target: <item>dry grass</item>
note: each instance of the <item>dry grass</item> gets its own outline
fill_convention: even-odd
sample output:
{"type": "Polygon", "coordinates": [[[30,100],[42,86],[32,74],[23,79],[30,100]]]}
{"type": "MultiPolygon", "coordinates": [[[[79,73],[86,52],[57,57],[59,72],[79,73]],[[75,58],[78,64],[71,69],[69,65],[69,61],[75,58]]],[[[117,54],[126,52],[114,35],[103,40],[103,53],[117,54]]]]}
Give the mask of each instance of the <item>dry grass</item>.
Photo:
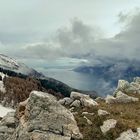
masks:
{"type": "Polygon", "coordinates": [[[4,93],[0,92],[0,102],[5,106],[9,106],[15,108],[19,102],[21,102],[25,100],[29,97],[31,91],[35,90],[40,91],[46,92],[51,94],[55,96],[59,99],[63,97],[61,93],[58,93],[51,89],[42,87],[42,86],[39,80],[35,79],[31,77],[26,77],[28,78],[24,79],[17,77],[6,77],[4,80],[4,85],[6,89],[6,93],[4,93]]]}
{"type": "MultiPolygon", "coordinates": [[[[90,108],[84,108],[76,109],[74,110],[78,112],[78,115],[74,115],[76,119],[81,132],[83,134],[84,138],[84,140],[115,140],[118,136],[119,138],[120,133],[129,129],[131,129],[135,132],[136,128],[140,127],[140,100],[139,102],[124,104],[113,104],[109,105],[102,101],[102,103],[100,100],[98,107],[90,108]],[[101,132],[100,127],[106,119],[113,119],[117,120],[117,124],[115,128],[108,131],[105,135],[101,132]],[[82,112],[85,112],[83,111],[93,112],[96,114],[92,116],[88,115],[87,116],[92,122],[93,123],[91,126],[87,124],[86,120],[83,117],[82,112]],[[98,109],[102,109],[107,111],[111,114],[109,115],[100,117],[97,115],[97,111],[98,109]]],[[[136,97],[140,99],[140,95],[133,94],[130,95],[136,97]]]]}

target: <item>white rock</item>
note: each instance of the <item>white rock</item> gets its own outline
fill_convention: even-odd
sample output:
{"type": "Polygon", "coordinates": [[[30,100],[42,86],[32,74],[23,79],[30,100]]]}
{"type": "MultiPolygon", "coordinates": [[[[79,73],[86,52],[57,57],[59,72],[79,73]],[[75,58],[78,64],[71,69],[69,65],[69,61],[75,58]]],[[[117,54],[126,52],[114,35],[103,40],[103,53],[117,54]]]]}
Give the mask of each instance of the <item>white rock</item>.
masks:
{"type": "MultiPolygon", "coordinates": [[[[18,134],[20,140],[26,140],[33,139],[32,136],[33,133],[36,133],[36,130],[40,130],[38,132],[38,139],[36,137],[36,140],[57,140],[59,136],[60,137],[62,138],[58,139],[61,140],[61,139],[65,140],[65,137],[68,137],[70,139],[74,138],[75,139],[80,139],[83,137],[78,128],[77,123],[73,115],[68,109],[61,105],[53,95],[47,93],[35,91],[32,91],[30,95],[27,103],[25,109],[23,116],[21,116],[19,120],[19,124],[17,128],[16,127],[16,131],[13,135],[13,140],[15,140],[17,137],[18,134]],[[48,137],[47,133],[50,135],[48,139],[48,137]],[[55,134],[55,139],[54,137],[55,134]]],[[[20,112],[20,109],[19,111],[17,110],[16,112],[20,112]]]]}
{"type": "Polygon", "coordinates": [[[116,94],[116,98],[117,102],[124,103],[132,102],[136,102],[140,100],[139,99],[131,96],[129,96],[120,91],[117,93],[116,94]]]}
{"type": "Polygon", "coordinates": [[[72,112],[73,112],[74,108],[75,107],[72,107],[68,110],[72,112]]]}
{"type": "Polygon", "coordinates": [[[140,84],[140,77],[135,77],[133,80],[134,82],[140,84]]]}
{"type": "Polygon", "coordinates": [[[105,98],[106,102],[107,103],[109,104],[114,103],[124,103],[135,102],[139,101],[139,99],[131,96],[127,96],[129,95],[122,93],[124,92],[119,91],[117,92],[116,93],[116,98],[110,95],[107,95],[106,100],[105,98]]]}
{"type": "Polygon", "coordinates": [[[134,132],[130,129],[131,130],[127,130],[126,132],[121,133],[119,138],[115,139],[118,140],[140,140],[140,137],[139,132],[134,132]]]}
{"type": "Polygon", "coordinates": [[[85,116],[82,118],[86,119],[87,123],[90,125],[92,125],[92,122],[85,116]]]}
{"type": "Polygon", "coordinates": [[[117,121],[113,119],[109,119],[109,120],[104,121],[102,126],[100,126],[101,130],[104,134],[112,128],[116,128],[115,127],[117,123],[117,121]]]}
{"type": "Polygon", "coordinates": [[[76,100],[80,100],[80,101],[82,105],[83,106],[88,107],[92,107],[98,105],[98,103],[91,98],[89,97],[91,96],[87,95],[77,92],[72,92],[70,96],[71,99],[76,100]]]}
{"type": "Polygon", "coordinates": [[[105,99],[101,97],[98,97],[94,100],[97,101],[105,101],[105,99]]]}
{"type": "Polygon", "coordinates": [[[5,107],[0,104],[0,117],[4,117],[7,113],[15,111],[14,109],[5,107]]]}
{"type": "Polygon", "coordinates": [[[81,102],[79,100],[75,100],[70,106],[71,107],[77,107],[77,108],[81,106],[81,102]]]}
{"type": "Polygon", "coordinates": [[[107,97],[105,99],[106,103],[110,104],[115,103],[116,103],[116,98],[111,95],[107,95],[107,97]]]}
{"type": "Polygon", "coordinates": [[[140,137],[140,128],[137,128],[137,132],[139,137],[140,137]]]}
{"type": "Polygon", "coordinates": [[[72,112],[73,115],[78,115],[78,112],[72,112]]]}
{"type": "Polygon", "coordinates": [[[5,73],[0,72],[0,76],[2,77],[2,80],[0,80],[0,91],[3,93],[7,92],[6,91],[3,81],[6,76],[7,78],[7,75],[3,74],[5,73]]]}
{"type": "Polygon", "coordinates": [[[64,98],[59,100],[58,102],[63,105],[69,105],[74,101],[70,98],[66,97],[64,98]]]}
{"type": "Polygon", "coordinates": [[[82,115],[94,115],[95,113],[83,112],[82,115]]]}
{"type": "Polygon", "coordinates": [[[74,100],[79,100],[84,97],[88,97],[89,99],[89,95],[87,95],[77,92],[71,92],[70,98],[74,100]]]}
{"type": "Polygon", "coordinates": [[[117,89],[123,91],[127,88],[129,87],[129,82],[125,80],[120,80],[118,81],[118,85],[117,89]]]}
{"type": "Polygon", "coordinates": [[[110,113],[104,110],[99,109],[98,111],[98,115],[101,116],[109,115],[110,113]]]}
{"type": "Polygon", "coordinates": [[[83,106],[87,107],[91,107],[96,106],[99,104],[91,98],[89,97],[84,97],[80,99],[81,102],[83,106]]]}

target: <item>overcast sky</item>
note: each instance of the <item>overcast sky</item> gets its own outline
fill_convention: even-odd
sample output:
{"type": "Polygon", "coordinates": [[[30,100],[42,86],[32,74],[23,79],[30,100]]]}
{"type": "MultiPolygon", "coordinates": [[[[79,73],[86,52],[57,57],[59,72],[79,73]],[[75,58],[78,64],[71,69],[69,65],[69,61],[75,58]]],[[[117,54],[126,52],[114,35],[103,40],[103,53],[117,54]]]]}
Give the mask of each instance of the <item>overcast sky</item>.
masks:
{"type": "Polygon", "coordinates": [[[57,62],[65,63],[66,62],[62,59],[67,57],[66,61],[70,64],[85,63],[90,63],[95,64],[99,60],[96,58],[107,58],[128,59],[132,60],[135,59],[140,60],[139,56],[140,46],[139,47],[140,41],[140,0],[23,0],[25,1],[15,0],[10,1],[8,0],[0,0],[0,52],[15,58],[29,65],[36,67],[46,65],[47,61],[51,63],[56,65],[57,62]],[[55,60],[55,63],[51,62],[55,60]]]}

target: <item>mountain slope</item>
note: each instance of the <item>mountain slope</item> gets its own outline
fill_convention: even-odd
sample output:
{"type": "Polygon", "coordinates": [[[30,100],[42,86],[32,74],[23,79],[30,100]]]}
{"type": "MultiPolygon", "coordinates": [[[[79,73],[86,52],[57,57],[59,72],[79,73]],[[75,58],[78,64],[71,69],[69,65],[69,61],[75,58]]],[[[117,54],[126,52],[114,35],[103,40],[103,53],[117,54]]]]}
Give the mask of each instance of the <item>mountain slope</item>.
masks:
{"type": "Polygon", "coordinates": [[[42,74],[31,68],[30,68],[24,64],[22,63],[20,63],[13,59],[5,55],[1,54],[0,55],[0,68],[2,68],[8,70],[13,71],[17,73],[22,73],[22,74],[38,78],[40,78],[44,77],[43,74],[42,74]]]}
{"type": "Polygon", "coordinates": [[[140,77],[140,64],[139,62],[135,62],[131,63],[127,61],[128,62],[123,62],[124,61],[120,62],[116,62],[113,64],[108,64],[93,66],[81,66],[73,70],[76,72],[80,72],[81,73],[93,75],[97,82],[93,84],[94,88],[97,92],[102,93],[102,95],[109,94],[110,94],[114,91],[114,87],[118,86],[117,85],[117,81],[120,79],[124,79],[129,81],[133,80],[134,77],[140,77]]]}

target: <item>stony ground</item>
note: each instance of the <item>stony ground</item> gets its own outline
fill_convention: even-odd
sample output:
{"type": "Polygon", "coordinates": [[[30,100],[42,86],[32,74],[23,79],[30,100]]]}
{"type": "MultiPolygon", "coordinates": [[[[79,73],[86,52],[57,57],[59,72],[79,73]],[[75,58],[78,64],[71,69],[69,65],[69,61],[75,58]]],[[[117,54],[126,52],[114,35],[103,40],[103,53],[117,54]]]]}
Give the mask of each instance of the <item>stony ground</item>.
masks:
{"type": "MultiPolygon", "coordinates": [[[[140,101],[139,102],[129,103],[121,103],[111,104],[106,104],[105,101],[98,101],[99,106],[84,108],[86,107],[76,108],[72,111],[77,112],[79,113],[74,115],[76,119],[81,132],[83,134],[84,138],[84,140],[114,140],[119,137],[121,133],[130,129],[135,132],[138,127],[140,127],[140,101]],[[115,128],[111,129],[105,134],[103,134],[100,128],[100,126],[102,126],[104,121],[109,119],[113,119],[117,120],[117,124],[116,124],[115,128]],[[98,114],[98,110],[100,109],[105,110],[110,113],[109,115],[99,116],[98,114]],[[88,124],[86,120],[83,116],[85,116],[93,123],[90,125],[88,124]],[[84,112],[94,113],[94,115],[86,114],[88,115],[82,115],[83,111],[84,112]]],[[[140,99],[140,95],[138,94],[130,94],[131,96],[139,98],[139,101],[140,99]]]]}

